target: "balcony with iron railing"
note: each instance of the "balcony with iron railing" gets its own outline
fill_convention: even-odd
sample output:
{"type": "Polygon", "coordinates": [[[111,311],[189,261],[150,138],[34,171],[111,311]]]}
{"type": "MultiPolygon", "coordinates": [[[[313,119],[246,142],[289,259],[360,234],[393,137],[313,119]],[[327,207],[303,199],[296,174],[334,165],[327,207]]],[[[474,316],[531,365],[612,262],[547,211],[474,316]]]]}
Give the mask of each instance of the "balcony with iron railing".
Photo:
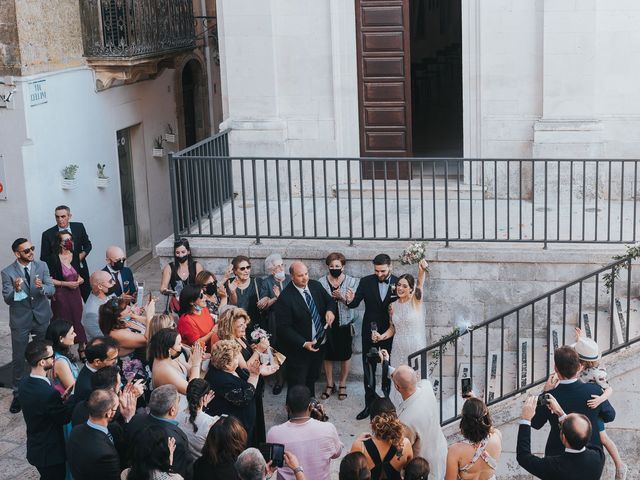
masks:
{"type": "Polygon", "coordinates": [[[84,54],[89,64],[96,72],[98,89],[110,88],[115,82],[130,83],[155,75],[163,68],[171,65],[177,54],[196,48],[196,40],[192,0],[80,0],[80,8],[84,54]]]}

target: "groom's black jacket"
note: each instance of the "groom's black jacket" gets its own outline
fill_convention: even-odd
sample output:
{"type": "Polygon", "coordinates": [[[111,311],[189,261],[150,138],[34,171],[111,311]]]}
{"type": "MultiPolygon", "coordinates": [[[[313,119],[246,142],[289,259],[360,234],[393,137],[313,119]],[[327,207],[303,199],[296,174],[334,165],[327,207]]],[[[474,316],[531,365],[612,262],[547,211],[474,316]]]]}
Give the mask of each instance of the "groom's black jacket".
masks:
{"type": "MultiPolygon", "coordinates": [[[[390,275],[389,279],[389,287],[384,300],[380,299],[379,288],[379,282],[377,276],[373,274],[362,278],[357,289],[353,300],[347,306],[350,308],[357,308],[363,299],[365,303],[365,311],[362,324],[362,337],[363,355],[374,345],[371,340],[371,322],[376,322],[377,326],[377,331],[382,334],[389,328],[390,321],[389,314],[389,305],[398,298],[395,293],[395,286],[398,280],[395,275],[390,275]]],[[[376,347],[386,349],[391,352],[393,340],[393,338],[375,344],[376,347]]]]}

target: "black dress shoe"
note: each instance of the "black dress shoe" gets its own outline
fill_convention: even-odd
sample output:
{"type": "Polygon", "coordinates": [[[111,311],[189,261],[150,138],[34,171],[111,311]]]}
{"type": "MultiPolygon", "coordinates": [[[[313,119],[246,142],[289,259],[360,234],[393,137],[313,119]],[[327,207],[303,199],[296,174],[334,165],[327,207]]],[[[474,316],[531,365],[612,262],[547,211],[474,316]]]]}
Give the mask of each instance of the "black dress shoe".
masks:
{"type": "Polygon", "coordinates": [[[21,406],[18,397],[14,396],[9,409],[10,413],[15,414],[19,413],[21,410],[21,406]]]}
{"type": "Polygon", "coordinates": [[[284,385],[276,384],[275,384],[272,390],[272,392],[274,395],[278,395],[282,392],[283,386],[284,385]]]}
{"type": "Polygon", "coordinates": [[[357,420],[361,420],[369,417],[369,407],[365,407],[356,417],[357,420]]]}

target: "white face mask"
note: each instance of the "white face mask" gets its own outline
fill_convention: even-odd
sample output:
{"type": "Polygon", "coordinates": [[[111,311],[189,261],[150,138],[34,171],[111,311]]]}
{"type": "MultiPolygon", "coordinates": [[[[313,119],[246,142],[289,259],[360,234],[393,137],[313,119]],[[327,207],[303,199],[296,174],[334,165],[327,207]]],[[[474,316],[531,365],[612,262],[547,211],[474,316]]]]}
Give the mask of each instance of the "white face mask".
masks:
{"type": "Polygon", "coordinates": [[[279,281],[281,281],[285,279],[285,272],[283,271],[279,271],[274,274],[274,278],[279,281]]]}

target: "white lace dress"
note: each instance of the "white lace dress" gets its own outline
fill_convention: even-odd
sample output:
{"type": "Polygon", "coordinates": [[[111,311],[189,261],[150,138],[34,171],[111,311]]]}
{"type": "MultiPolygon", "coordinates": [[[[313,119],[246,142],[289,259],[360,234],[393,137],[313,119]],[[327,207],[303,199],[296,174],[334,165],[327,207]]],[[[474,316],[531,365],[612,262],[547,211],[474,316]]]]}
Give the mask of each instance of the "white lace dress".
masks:
{"type": "MultiPolygon", "coordinates": [[[[411,354],[426,347],[427,343],[425,321],[423,314],[422,302],[419,309],[414,309],[412,300],[402,303],[396,301],[393,305],[393,313],[392,320],[395,327],[395,332],[391,357],[391,366],[396,367],[403,365],[407,365],[407,357],[411,354]]],[[[389,398],[397,408],[403,400],[398,392],[392,384],[389,398]]]]}

